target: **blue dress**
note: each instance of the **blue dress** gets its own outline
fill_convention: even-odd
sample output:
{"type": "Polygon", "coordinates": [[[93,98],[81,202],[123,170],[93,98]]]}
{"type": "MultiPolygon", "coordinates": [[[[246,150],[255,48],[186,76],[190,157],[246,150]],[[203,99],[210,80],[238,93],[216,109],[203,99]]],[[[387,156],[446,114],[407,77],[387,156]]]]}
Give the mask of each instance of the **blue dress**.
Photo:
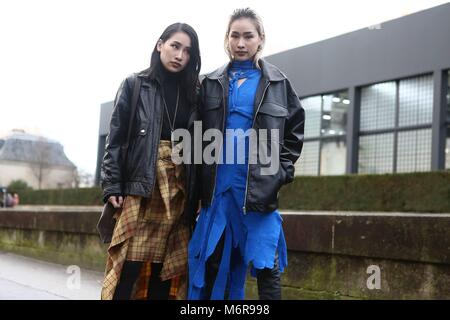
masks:
{"type": "Polygon", "coordinates": [[[244,300],[245,282],[248,265],[252,264],[251,275],[256,276],[258,270],[274,267],[275,258],[277,251],[281,273],[287,264],[287,252],[285,240],[282,228],[282,219],[278,210],[268,213],[255,212],[249,211],[243,212],[248,165],[248,136],[243,133],[252,127],[253,113],[255,95],[261,76],[260,70],[255,68],[251,61],[238,62],[234,61],[229,71],[229,103],[225,129],[233,130],[242,129],[242,135],[235,131],[233,135],[225,133],[221,155],[222,162],[218,164],[213,201],[208,208],[202,208],[188,249],[189,279],[188,299],[194,300],[203,299],[223,300],[225,291],[229,291],[229,300],[244,300]],[[216,280],[213,287],[211,297],[205,296],[205,278],[206,262],[213,252],[224,233],[224,248],[216,280]],[[238,79],[247,79],[238,87],[238,79]],[[245,150],[245,158],[237,149],[245,150]],[[227,154],[227,150],[234,150],[234,154],[227,154]]]}

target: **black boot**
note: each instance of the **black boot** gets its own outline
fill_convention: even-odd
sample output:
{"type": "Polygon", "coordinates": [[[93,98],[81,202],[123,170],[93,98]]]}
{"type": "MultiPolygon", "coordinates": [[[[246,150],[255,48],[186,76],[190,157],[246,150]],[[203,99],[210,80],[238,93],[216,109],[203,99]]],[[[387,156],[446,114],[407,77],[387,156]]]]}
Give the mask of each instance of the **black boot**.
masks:
{"type": "Polygon", "coordinates": [[[275,260],[274,266],[272,269],[266,268],[258,272],[257,277],[258,292],[260,300],[281,300],[281,276],[279,268],[279,262],[278,255],[276,255],[275,260]]]}

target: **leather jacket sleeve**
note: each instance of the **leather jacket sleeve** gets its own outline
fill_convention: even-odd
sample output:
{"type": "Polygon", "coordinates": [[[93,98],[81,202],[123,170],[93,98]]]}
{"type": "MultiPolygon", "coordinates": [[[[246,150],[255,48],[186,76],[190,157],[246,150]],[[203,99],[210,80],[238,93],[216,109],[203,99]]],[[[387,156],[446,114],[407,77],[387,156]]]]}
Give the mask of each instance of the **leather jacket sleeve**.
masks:
{"type": "Polygon", "coordinates": [[[117,92],[114,102],[113,110],[110,121],[109,132],[106,138],[105,151],[101,168],[101,186],[103,190],[103,201],[106,202],[111,195],[119,195],[123,194],[122,186],[122,182],[121,149],[125,142],[127,135],[127,129],[129,121],[130,111],[130,103],[132,88],[130,76],[121,83],[121,84],[117,92]]]}
{"type": "Polygon", "coordinates": [[[304,110],[296,93],[287,79],[286,81],[287,89],[288,115],[285,124],[283,145],[281,147],[280,158],[280,162],[285,174],[284,183],[285,184],[292,182],[294,178],[294,165],[300,156],[303,145],[305,115],[304,110]]]}

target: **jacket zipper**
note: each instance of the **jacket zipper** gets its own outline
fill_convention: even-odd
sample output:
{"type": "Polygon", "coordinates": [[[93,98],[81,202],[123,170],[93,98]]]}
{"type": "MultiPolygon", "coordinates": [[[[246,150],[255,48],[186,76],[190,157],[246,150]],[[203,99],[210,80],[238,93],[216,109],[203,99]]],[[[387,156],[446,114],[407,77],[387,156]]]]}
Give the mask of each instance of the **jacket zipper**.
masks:
{"type": "MultiPolygon", "coordinates": [[[[226,110],[226,106],[225,93],[224,95],[225,90],[223,85],[219,77],[218,81],[220,84],[222,88],[223,104],[224,102],[223,114],[222,133],[222,135],[224,130],[225,124],[226,110]]],[[[217,173],[217,163],[215,166],[214,180],[214,184],[211,201],[210,200],[210,205],[212,205],[214,199],[216,186],[217,182],[216,183],[217,173]]],[[[219,155],[220,157],[222,149],[220,150],[219,155]]],[[[222,140],[222,144],[223,146],[223,142],[222,140]]]]}
{"type": "MultiPolygon", "coordinates": [[[[252,122],[252,130],[254,127],[254,123],[258,112],[260,108],[266,92],[270,84],[270,82],[268,82],[265,87],[260,101],[254,116],[252,122]]],[[[244,205],[242,209],[245,216],[246,212],[246,203],[248,187],[249,170],[249,166],[250,164],[248,161],[247,167],[247,171],[246,186],[244,196],[244,205]]]]}

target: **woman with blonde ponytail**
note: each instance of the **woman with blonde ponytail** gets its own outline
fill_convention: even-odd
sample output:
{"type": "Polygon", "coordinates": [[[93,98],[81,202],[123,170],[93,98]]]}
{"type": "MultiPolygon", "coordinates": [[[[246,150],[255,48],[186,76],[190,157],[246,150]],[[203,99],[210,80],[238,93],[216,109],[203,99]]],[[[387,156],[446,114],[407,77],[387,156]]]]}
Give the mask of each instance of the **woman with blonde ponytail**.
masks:
{"type": "Polygon", "coordinates": [[[199,107],[203,130],[219,130],[223,137],[219,163],[203,163],[201,167],[201,208],[192,239],[189,244],[189,299],[243,299],[247,269],[251,263],[252,275],[257,277],[259,299],[281,299],[280,273],[287,266],[287,252],[280,214],[278,210],[278,192],[283,185],[292,181],[294,176],[294,164],[299,157],[303,145],[304,111],[296,94],[287,78],[279,69],[260,58],[265,41],[265,34],[261,20],[252,9],[236,9],[230,19],[225,37],[225,49],[230,59],[226,65],[205,76],[200,89],[199,107]],[[262,154],[258,154],[255,163],[251,161],[254,147],[248,133],[256,131],[257,143],[266,147],[271,153],[271,163],[275,169],[268,173],[265,161],[261,161],[262,154]],[[239,159],[239,150],[245,150],[244,156],[239,159]]]}

